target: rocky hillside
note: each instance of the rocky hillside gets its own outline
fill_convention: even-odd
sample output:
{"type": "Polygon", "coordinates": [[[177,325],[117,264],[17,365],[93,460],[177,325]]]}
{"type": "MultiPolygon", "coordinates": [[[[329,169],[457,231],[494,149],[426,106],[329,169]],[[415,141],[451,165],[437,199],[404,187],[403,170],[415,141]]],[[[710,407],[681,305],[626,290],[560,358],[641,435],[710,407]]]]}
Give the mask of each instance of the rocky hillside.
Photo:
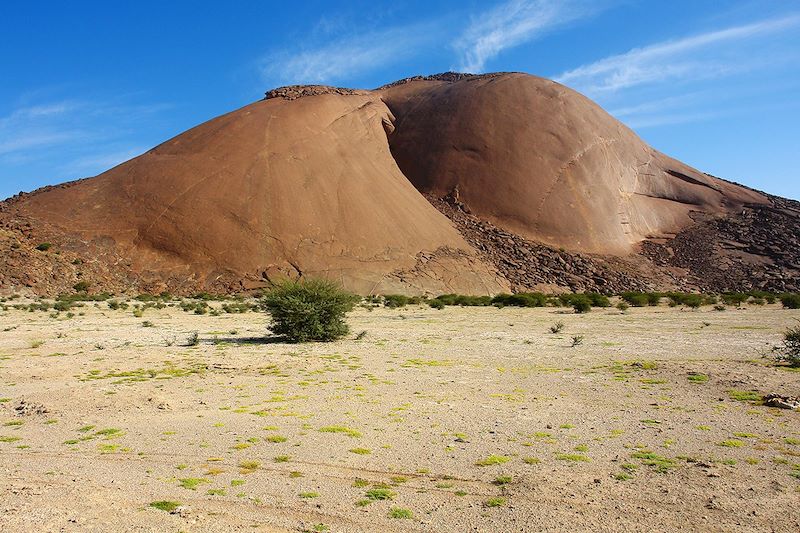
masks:
{"type": "Polygon", "coordinates": [[[88,283],[91,291],[134,292],[242,292],[258,290],[284,277],[326,276],[357,292],[458,293],[481,294],[510,290],[583,291],[615,292],[646,289],[727,290],[755,288],[778,291],[798,290],[800,210],[797,202],[772,196],[703,173],[650,148],[630,130],[585,97],[552,81],[520,73],[477,75],[447,73],[407,78],[372,91],[314,85],[284,87],[268,91],[266,98],[200,125],[99,176],[14,197],[0,204],[0,291],[52,294],[71,290],[79,281],[88,283]]]}

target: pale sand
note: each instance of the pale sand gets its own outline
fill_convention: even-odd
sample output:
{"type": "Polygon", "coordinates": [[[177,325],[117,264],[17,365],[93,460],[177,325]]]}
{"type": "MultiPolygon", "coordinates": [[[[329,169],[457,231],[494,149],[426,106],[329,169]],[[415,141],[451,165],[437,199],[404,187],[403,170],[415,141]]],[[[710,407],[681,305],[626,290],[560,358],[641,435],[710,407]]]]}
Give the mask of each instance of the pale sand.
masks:
{"type": "Polygon", "coordinates": [[[800,527],[800,479],[791,475],[800,458],[800,414],[731,400],[729,389],[799,394],[800,373],[772,366],[764,356],[800,314],[774,306],[717,312],[706,308],[697,312],[661,307],[573,315],[557,309],[465,308],[356,311],[351,316],[352,338],[337,343],[296,345],[242,341],[265,334],[266,314],[194,316],[175,309],[148,310],[143,317],[88,304],[84,316],[55,320],[46,313],[0,312],[0,432],[0,500],[0,531],[304,531],[324,523],[328,531],[677,531],[797,531],[800,527]],[[394,500],[355,505],[371,487],[353,487],[357,479],[389,484],[394,500]],[[662,474],[633,456],[639,446],[675,462],[662,474]],[[147,506],[158,499],[181,502],[185,508],[175,515],[147,506]],[[44,406],[49,412],[19,416],[14,408],[23,400],[44,406]],[[327,425],[355,429],[361,436],[318,431],[327,425]],[[414,512],[411,519],[388,518],[393,506],[414,512]],[[194,329],[200,332],[198,347],[179,347],[194,329]],[[493,454],[509,460],[490,467],[475,464],[493,454]],[[108,377],[108,373],[152,368],[138,376],[108,377]],[[181,487],[179,479],[207,479],[193,490],[181,487]],[[259,461],[258,470],[240,473],[240,461],[259,461]],[[615,479],[625,464],[635,465],[628,480],[615,479]],[[708,374],[706,383],[689,382],[690,371],[708,374]],[[586,456],[586,462],[558,459],[558,453],[586,456]],[[557,320],[566,323],[562,334],[547,332],[557,320]],[[572,335],[584,335],[583,345],[570,348],[572,335]],[[489,508],[486,501],[505,497],[504,505],[489,508]],[[507,485],[492,484],[498,476],[512,476],[507,485]],[[96,432],[110,428],[121,431],[108,437],[96,432]],[[285,442],[268,442],[275,435],[287,438],[285,442]],[[729,439],[741,447],[720,446],[729,439]],[[284,454],[289,462],[273,462],[284,454]]]}

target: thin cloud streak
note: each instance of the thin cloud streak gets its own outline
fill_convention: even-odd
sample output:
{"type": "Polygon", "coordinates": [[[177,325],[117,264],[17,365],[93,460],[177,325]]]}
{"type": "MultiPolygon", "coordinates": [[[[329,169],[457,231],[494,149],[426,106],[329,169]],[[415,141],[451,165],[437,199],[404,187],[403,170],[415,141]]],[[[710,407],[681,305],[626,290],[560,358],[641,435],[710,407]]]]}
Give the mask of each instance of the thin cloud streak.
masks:
{"type": "Polygon", "coordinates": [[[72,179],[103,171],[143,152],[141,139],[135,140],[136,131],[144,127],[151,127],[157,123],[160,113],[172,106],[163,104],[133,103],[127,98],[116,97],[97,101],[81,100],[57,100],[32,102],[28,100],[0,117],[0,166],[5,174],[0,180],[46,168],[48,175],[42,177],[50,180],[61,179],[72,179]]]}
{"type": "Polygon", "coordinates": [[[459,55],[459,65],[456,69],[463,72],[483,72],[487,62],[499,55],[502,51],[531,41],[562,25],[593,15],[603,8],[578,0],[511,0],[475,17],[472,23],[456,41],[453,46],[459,55]]]}
{"type": "Polygon", "coordinates": [[[65,174],[75,175],[80,174],[92,174],[110,169],[139,155],[145,152],[147,148],[139,147],[135,147],[102,154],[96,154],[79,158],[64,166],[60,167],[60,171],[65,174]]]}
{"type": "Polygon", "coordinates": [[[756,37],[776,34],[800,25],[800,15],[795,14],[784,17],[702,34],[673,41],[669,41],[641,48],[635,48],[626,53],[609,57],[563,73],[554,79],[559,82],[574,87],[591,95],[613,92],[641,85],[677,79],[705,79],[724,76],[744,70],[753,66],[753,61],[735,62],[730,59],[716,58],[697,59],[688,55],[696,56],[718,45],[729,43],[737,43],[756,37]]]}
{"type": "MultiPolygon", "coordinates": [[[[415,57],[434,48],[455,52],[458,66],[452,68],[460,71],[481,72],[489,61],[505,50],[531,41],[566,24],[596,14],[617,0],[591,2],[587,0],[510,0],[483,12],[474,14],[463,30],[459,23],[466,15],[449,15],[422,23],[391,27],[387,29],[360,34],[352,33],[335,40],[321,40],[317,44],[305,48],[276,50],[264,55],[256,64],[262,83],[270,85],[312,83],[331,83],[344,80],[415,57]]],[[[318,31],[320,27],[327,29],[330,22],[323,18],[311,33],[311,39],[328,36],[328,31],[318,31]]],[[[336,28],[344,27],[343,21],[336,21],[336,28]]]]}
{"type": "Polygon", "coordinates": [[[262,80],[266,83],[279,84],[328,83],[367,72],[383,66],[407,59],[437,39],[436,22],[393,28],[379,32],[373,32],[362,35],[351,35],[317,47],[298,51],[283,50],[267,54],[258,62],[262,80]]]}

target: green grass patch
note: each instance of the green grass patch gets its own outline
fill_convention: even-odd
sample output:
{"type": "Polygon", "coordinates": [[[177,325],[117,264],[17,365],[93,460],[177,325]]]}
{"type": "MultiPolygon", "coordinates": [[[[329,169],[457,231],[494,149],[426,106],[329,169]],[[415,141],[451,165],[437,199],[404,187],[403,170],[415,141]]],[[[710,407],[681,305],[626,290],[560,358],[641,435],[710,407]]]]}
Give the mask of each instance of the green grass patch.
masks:
{"type": "Polygon", "coordinates": [[[413,515],[412,511],[404,508],[393,507],[389,510],[388,515],[389,518],[400,519],[412,519],[413,515]]]}
{"type": "Polygon", "coordinates": [[[353,448],[349,450],[352,453],[360,455],[366,455],[371,454],[371,450],[364,448],[353,448]]]}
{"type": "Polygon", "coordinates": [[[179,503],[181,502],[161,500],[163,501],[155,501],[150,503],[149,506],[156,509],[167,512],[172,512],[183,504],[179,503]]]}
{"type": "Polygon", "coordinates": [[[488,499],[483,503],[487,507],[500,507],[506,505],[506,499],[502,497],[493,497],[488,499]]]}
{"type": "Polygon", "coordinates": [[[734,400],[744,402],[759,402],[762,400],[762,396],[759,392],[755,391],[745,391],[734,389],[730,389],[732,390],[728,390],[729,397],[734,400]]]}
{"type": "Polygon", "coordinates": [[[556,459],[559,460],[571,462],[588,462],[592,459],[582,454],[574,454],[560,453],[556,453],[556,459]]]}
{"type": "Polygon", "coordinates": [[[210,481],[204,478],[182,478],[177,480],[181,487],[185,489],[192,490],[196,490],[199,485],[204,484],[210,483],[210,481]]]}
{"type": "Polygon", "coordinates": [[[389,500],[393,499],[395,494],[387,488],[379,487],[375,487],[370,489],[365,492],[365,496],[368,500],[375,501],[389,500]]]}
{"type": "Polygon", "coordinates": [[[676,464],[674,460],[668,458],[646,450],[643,450],[632,454],[632,457],[640,460],[643,464],[652,468],[659,473],[665,473],[676,466],[676,464]]]}
{"type": "Polygon", "coordinates": [[[475,464],[482,467],[502,464],[510,461],[510,458],[506,456],[496,455],[492,454],[487,457],[476,462],[475,464]]]}
{"type": "Polygon", "coordinates": [[[344,434],[350,437],[357,438],[361,437],[362,435],[359,431],[343,426],[327,426],[321,427],[318,431],[326,433],[335,433],[344,434]]]}

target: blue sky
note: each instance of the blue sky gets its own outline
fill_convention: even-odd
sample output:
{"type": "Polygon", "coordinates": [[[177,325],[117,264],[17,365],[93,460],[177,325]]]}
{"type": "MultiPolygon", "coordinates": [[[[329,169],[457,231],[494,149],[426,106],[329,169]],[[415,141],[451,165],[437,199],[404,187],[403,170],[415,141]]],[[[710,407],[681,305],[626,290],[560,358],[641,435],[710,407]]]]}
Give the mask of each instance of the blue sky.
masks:
{"type": "Polygon", "coordinates": [[[800,0],[672,1],[651,0],[349,1],[272,2],[247,0],[233,2],[189,1],[30,1],[1,3],[0,12],[0,198],[49,184],[95,175],[203,121],[261,98],[266,89],[290,83],[315,83],[370,88],[411,75],[457,70],[473,72],[522,71],[555,79],[590,96],[657,148],[706,172],[784,196],[800,198],[800,14],[800,0]]]}

